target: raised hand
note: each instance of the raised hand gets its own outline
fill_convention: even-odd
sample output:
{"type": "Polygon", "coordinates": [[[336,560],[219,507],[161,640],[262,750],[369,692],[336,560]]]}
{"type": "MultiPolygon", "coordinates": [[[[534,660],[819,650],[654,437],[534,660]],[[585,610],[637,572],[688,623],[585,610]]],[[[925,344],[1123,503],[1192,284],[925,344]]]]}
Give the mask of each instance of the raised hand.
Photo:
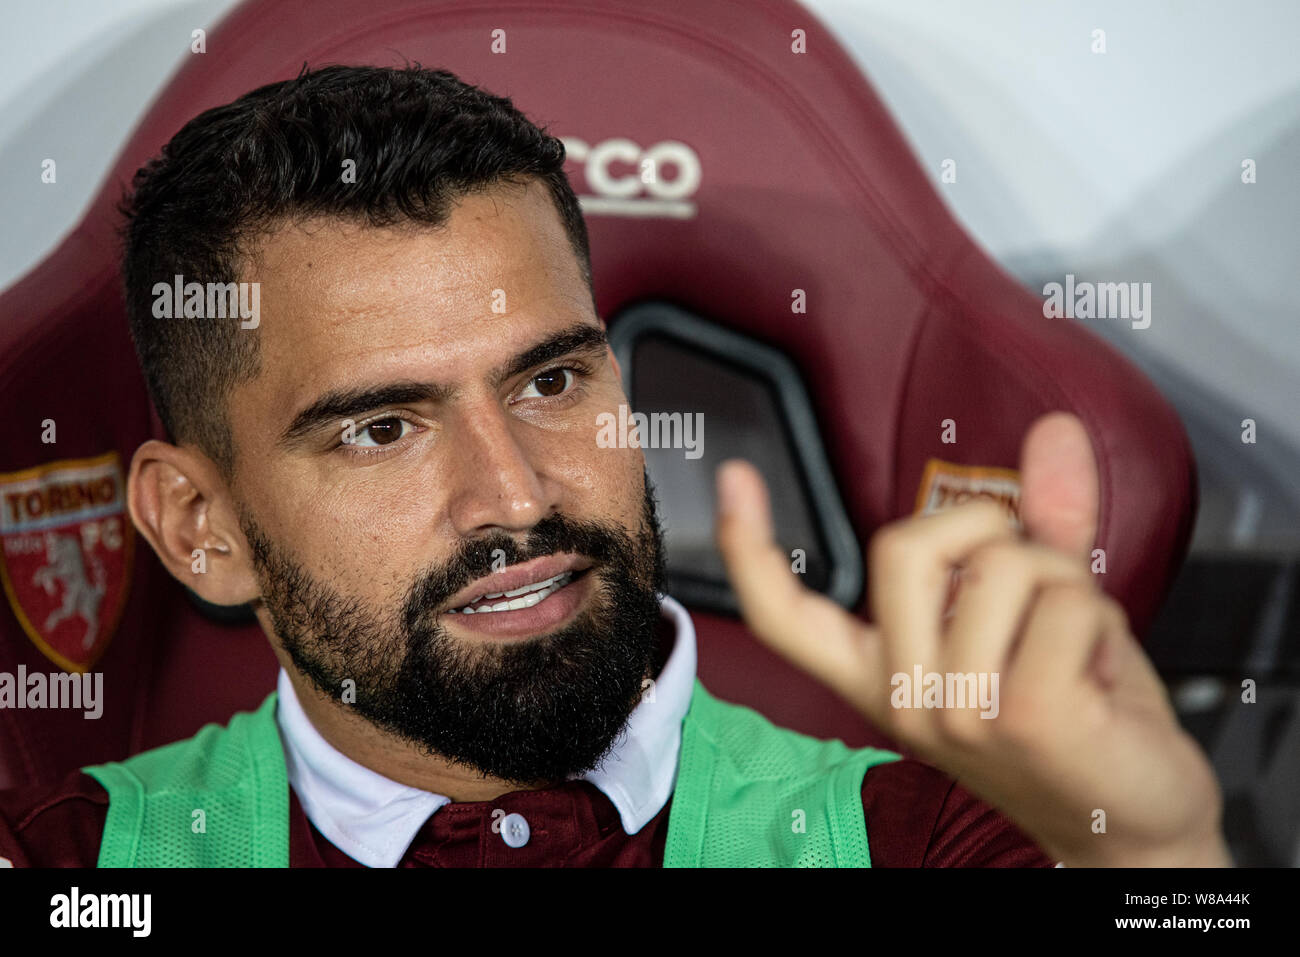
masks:
{"type": "Polygon", "coordinates": [[[874,624],[867,624],[801,584],[774,539],[766,488],[754,467],[737,460],[720,466],[717,539],[747,624],[761,640],[840,694],[872,722],[1006,814],[1048,852],[1069,865],[1231,865],[1220,827],[1222,796],[1205,755],[1178,724],[1164,687],[1130,632],[1122,608],[1100,590],[1086,563],[1096,529],[1098,479],[1085,430],[1073,416],[1055,413],[1035,422],[1022,447],[1022,519],[1031,538],[1017,536],[999,507],[979,500],[933,515],[905,518],[878,531],[868,547],[869,602],[874,624]],[[995,709],[940,699],[940,707],[905,707],[913,698],[896,692],[918,672],[924,674],[973,676],[997,691],[995,709]],[[947,616],[953,568],[961,567],[961,586],[947,616]]]}

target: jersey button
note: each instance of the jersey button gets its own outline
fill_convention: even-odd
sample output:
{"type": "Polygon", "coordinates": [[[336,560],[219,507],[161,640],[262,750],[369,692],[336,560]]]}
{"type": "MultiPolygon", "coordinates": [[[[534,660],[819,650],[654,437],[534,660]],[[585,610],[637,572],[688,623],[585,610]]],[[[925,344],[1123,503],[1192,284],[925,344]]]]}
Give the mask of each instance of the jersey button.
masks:
{"type": "Polygon", "coordinates": [[[507,845],[513,848],[520,848],[528,843],[530,836],[530,828],[526,819],[520,813],[511,813],[502,818],[500,831],[502,838],[507,845]]]}

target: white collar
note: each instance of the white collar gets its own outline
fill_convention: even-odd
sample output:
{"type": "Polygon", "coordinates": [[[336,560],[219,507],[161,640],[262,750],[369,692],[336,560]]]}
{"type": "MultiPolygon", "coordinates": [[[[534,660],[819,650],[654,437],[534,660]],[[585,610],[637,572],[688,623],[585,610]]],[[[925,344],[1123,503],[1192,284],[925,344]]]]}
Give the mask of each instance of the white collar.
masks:
{"type": "MultiPolygon", "coordinates": [[[[285,753],[288,778],[308,818],[327,839],[353,859],[370,867],[395,867],[429,816],[452,801],[446,796],[403,785],[362,766],[326,742],[304,713],[285,670],[279,673],[276,717],[285,753]]],[[[661,597],[661,612],[673,622],[676,637],[673,648],[654,684],[653,696],[646,695],[631,713],[624,732],[598,769],[577,777],[588,781],[602,791],[617,808],[626,834],[635,834],[663,809],[674,789],[681,742],[681,724],[688,710],[696,676],[696,638],[689,612],[674,598],[661,597]]]]}

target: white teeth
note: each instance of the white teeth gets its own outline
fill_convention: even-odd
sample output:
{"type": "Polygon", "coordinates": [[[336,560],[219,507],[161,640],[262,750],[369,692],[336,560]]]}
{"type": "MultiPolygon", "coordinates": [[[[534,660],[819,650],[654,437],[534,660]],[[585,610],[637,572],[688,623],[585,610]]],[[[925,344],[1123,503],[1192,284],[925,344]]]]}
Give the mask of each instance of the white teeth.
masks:
{"type": "Polygon", "coordinates": [[[471,614],[496,612],[521,609],[534,606],[569,583],[575,573],[569,571],[545,580],[528,584],[502,593],[492,593],[480,596],[461,608],[449,611],[450,613],[471,614]],[[485,600],[498,598],[511,599],[493,604],[479,604],[485,600]]]}
{"type": "MultiPolygon", "coordinates": [[[[541,582],[529,584],[503,593],[504,597],[513,598],[532,591],[539,591],[556,583],[567,577],[571,577],[572,572],[566,572],[541,582]]],[[[486,597],[502,597],[490,595],[486,597]]]]}

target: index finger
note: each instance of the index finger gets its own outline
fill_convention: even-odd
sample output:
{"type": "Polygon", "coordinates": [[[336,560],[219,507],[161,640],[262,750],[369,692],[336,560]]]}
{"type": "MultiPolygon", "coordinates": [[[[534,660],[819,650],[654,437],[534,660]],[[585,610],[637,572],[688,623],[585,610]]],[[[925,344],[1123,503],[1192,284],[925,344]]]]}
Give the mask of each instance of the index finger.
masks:
{"type": "Polygon", "coordinates": [[[730,460],[721,464],[717,475],[719,504],[716,534],[729,579],[739,601],[744,620],[754,634],[788,660],[826,684],[873,719],[878,721],[889,688],[880,676],[878,642],[872,642],[872,630],[844,609],[801,583],[791,569],[790,557],[776,544],[766,487],[756,468],[742,460],[730,460]]]}

